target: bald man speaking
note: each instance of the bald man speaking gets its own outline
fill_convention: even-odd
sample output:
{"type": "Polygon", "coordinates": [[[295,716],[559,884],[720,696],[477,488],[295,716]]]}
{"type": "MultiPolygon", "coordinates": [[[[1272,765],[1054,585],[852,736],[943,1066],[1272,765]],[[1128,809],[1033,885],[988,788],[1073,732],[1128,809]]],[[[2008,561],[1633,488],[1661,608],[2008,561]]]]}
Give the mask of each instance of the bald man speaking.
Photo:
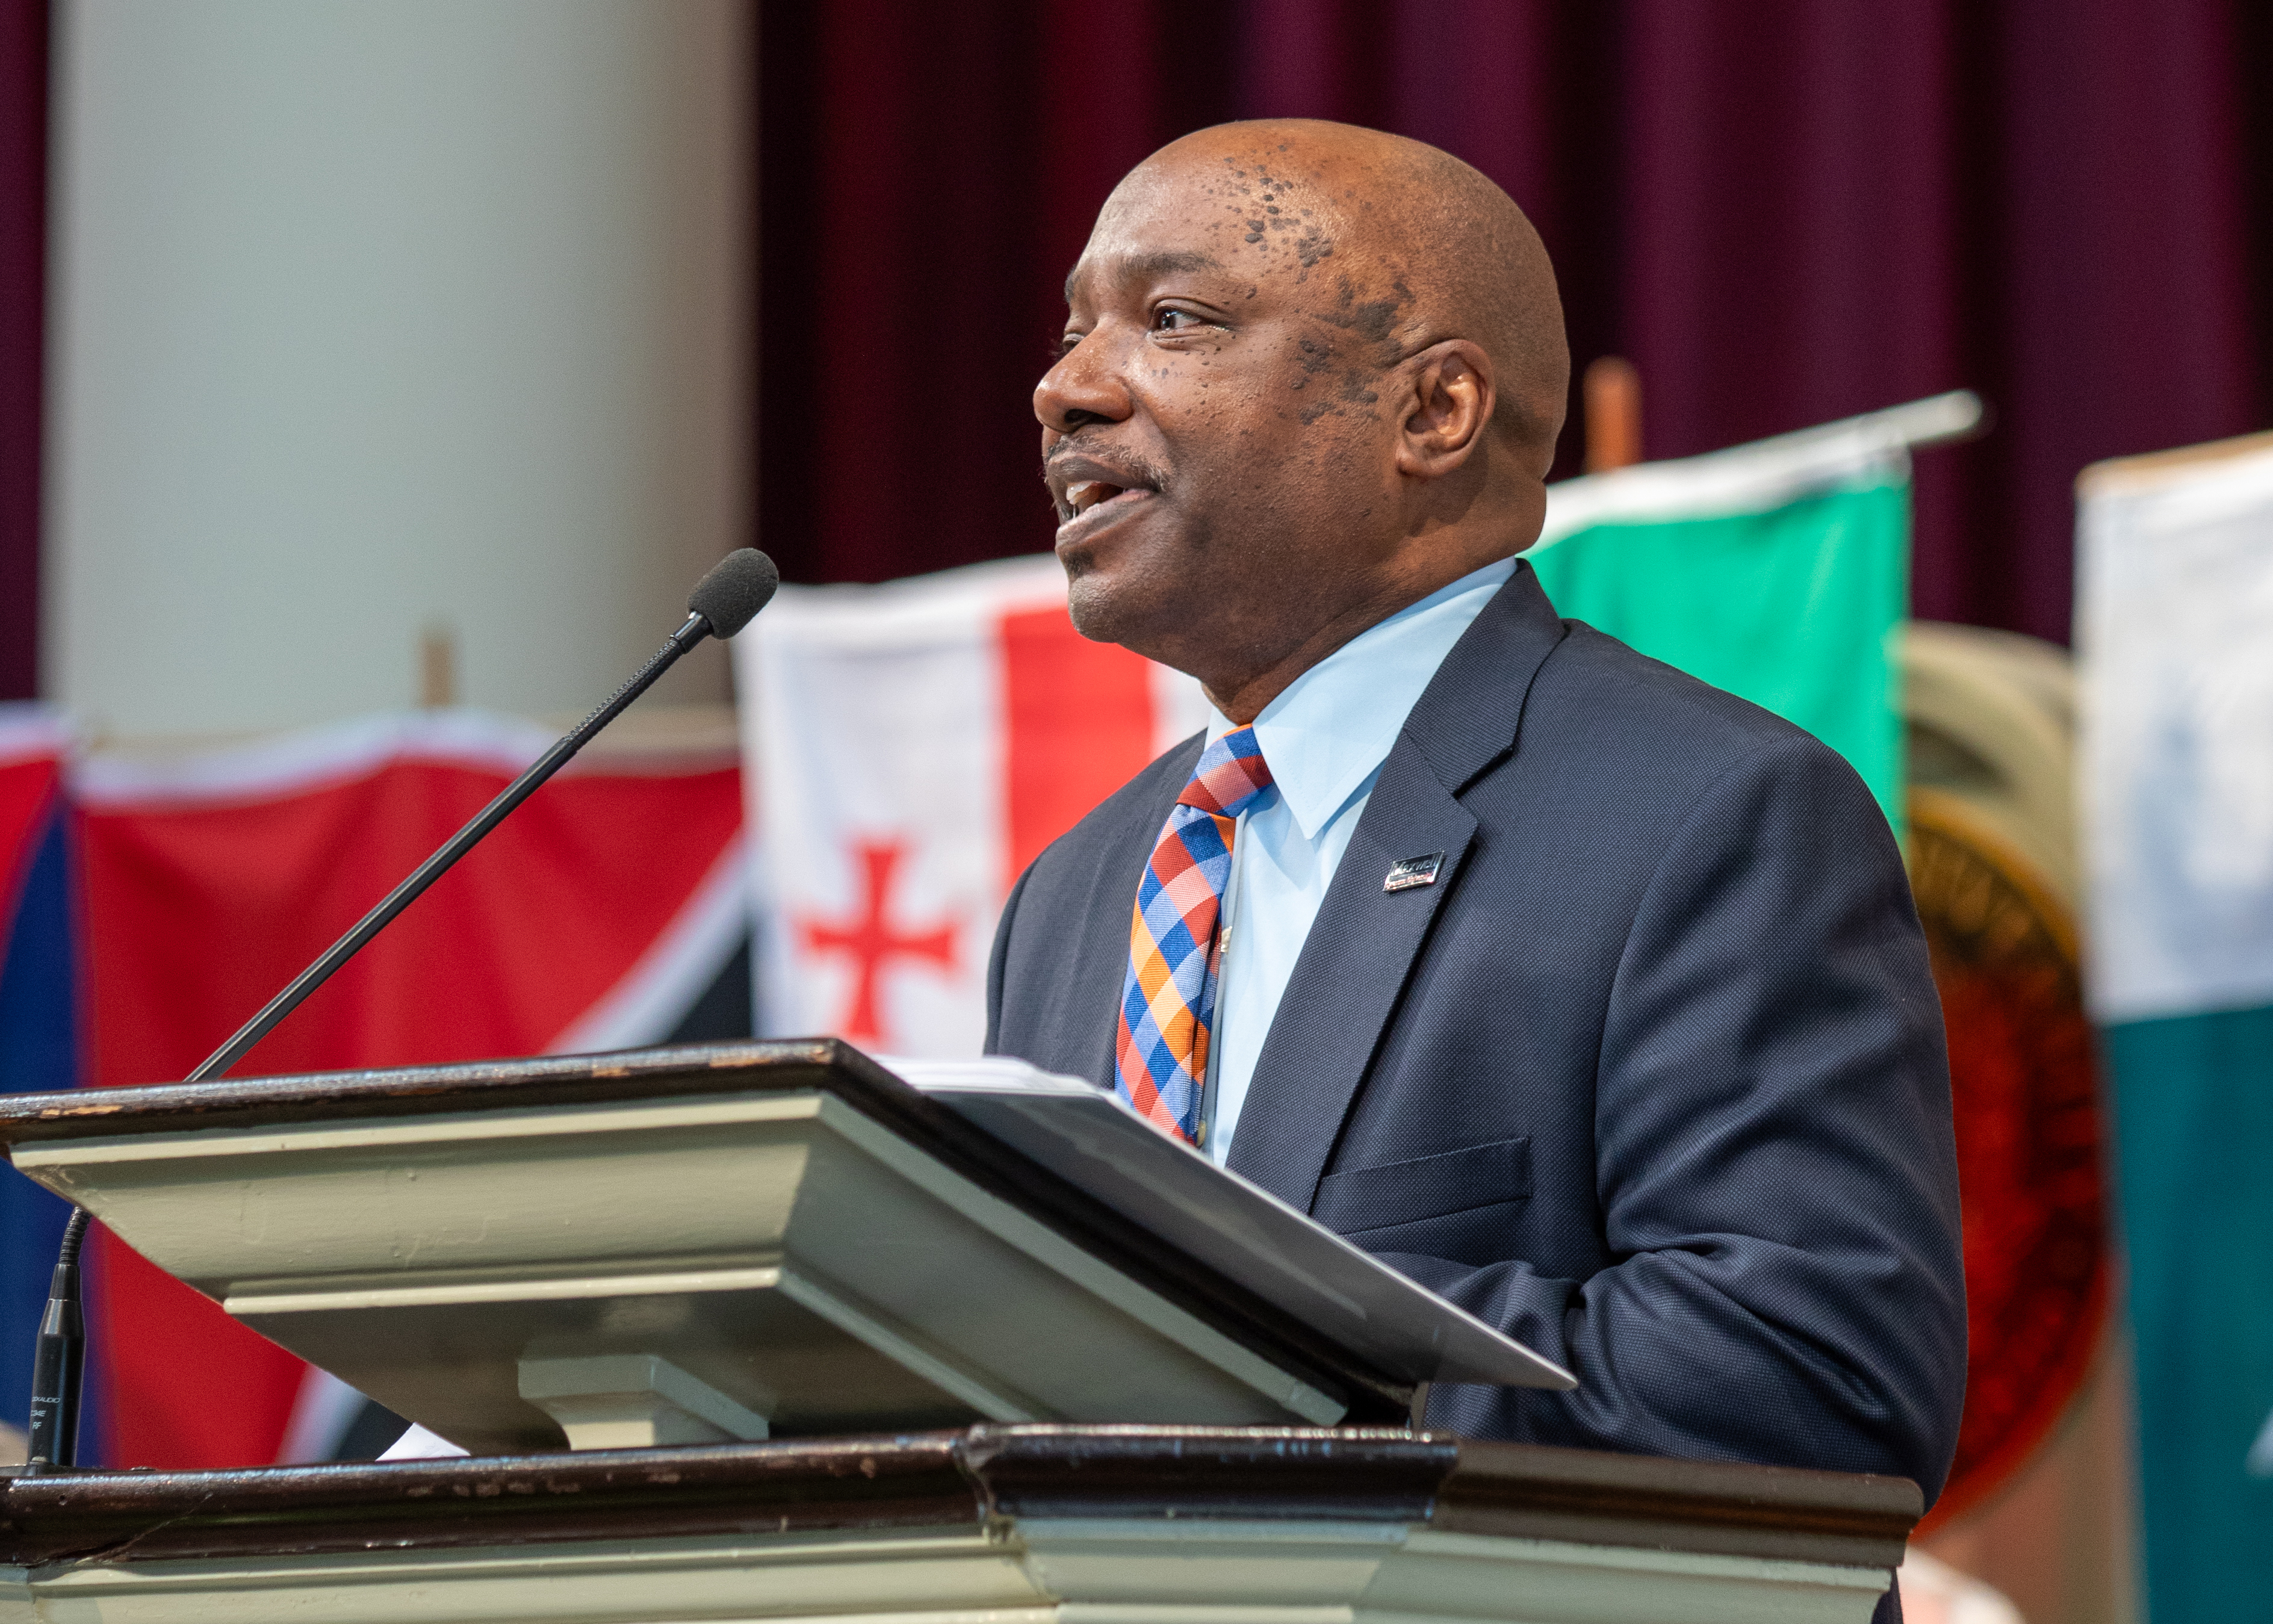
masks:
{"type": "Polygon", "coordinates": [[[1432,147],[1342,125],[1294,122],[1225,125],[1177,141],[1134,170],[1110,197],[1070,280],[1062,351],[1034,396],[1076,627],[1197,677],[1217,715],[1035,860],[1005,907],[990,973],[990,1048],[1114,1089],[1159,1125],[1578,1375],[1567,1394],[1449,1386],[1429,1395],[1429,1423],[1482,1437],[1907,1475],[1936,1493],[1953,1453],[1964,1377],[1964,1320],[1951,1108],[1939,1006],[1895,841],[1857,775],[1812,736],[1557,615],[1519,554],[1538,537],[1569,368],[1553,272],[1528,221],[1488,178],[1432,147]]]}

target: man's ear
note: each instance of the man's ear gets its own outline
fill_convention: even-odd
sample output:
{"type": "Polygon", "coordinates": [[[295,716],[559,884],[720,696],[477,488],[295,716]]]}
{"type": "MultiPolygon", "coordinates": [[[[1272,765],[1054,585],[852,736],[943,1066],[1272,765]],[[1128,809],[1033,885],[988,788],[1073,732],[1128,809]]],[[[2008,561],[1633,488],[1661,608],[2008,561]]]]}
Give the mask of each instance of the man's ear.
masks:
{"type": "Polygon", "coordinates": [[[1497,404],[1491,360],[1479,345],[1455,338],[1432,346],[1409,361],[1412,393],[1396,453],[1399,472],[1422,478],[1441,477],[1462,466],[1482,438],[1497,404]]]}

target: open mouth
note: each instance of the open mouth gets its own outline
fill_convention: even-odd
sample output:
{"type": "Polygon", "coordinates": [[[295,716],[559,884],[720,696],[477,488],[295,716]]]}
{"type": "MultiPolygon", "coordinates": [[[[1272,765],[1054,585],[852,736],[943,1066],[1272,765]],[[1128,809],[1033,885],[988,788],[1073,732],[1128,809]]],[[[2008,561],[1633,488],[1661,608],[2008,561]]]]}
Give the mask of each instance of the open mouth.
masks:
{"type": "Polygon", "coordinates": [[[1151,489],[1138,486],[1124,486],[1100,480],[1077,481],[1067,486],[1059,506],[1061,537],[1077,528],[1084,531],[1112,521],[1112,518],[1155,494],[1151,489]]]}

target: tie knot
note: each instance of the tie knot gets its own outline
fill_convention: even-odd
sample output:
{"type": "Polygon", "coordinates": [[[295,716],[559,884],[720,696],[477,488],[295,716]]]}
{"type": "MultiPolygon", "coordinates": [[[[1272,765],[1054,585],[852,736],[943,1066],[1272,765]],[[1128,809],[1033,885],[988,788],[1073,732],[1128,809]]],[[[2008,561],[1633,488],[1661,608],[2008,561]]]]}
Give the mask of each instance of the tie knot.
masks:
{"type": "Polygon", "coordinates": [[[1236,819],[1272,785],[1272,778],[1252,726],[1235,730],[1208,744],[1198,760],[1192,777],[1178,798],[1180,805],[1195,807],[1212,814],[1236,819]]]}

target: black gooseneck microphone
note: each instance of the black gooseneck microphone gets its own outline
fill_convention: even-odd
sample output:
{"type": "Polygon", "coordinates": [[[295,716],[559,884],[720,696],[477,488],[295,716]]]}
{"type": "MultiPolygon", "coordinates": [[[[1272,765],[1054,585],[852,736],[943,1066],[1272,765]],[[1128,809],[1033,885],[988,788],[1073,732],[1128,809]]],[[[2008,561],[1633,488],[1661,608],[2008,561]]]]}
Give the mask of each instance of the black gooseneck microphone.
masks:
{"type": "MultiPolygon", "coordinates": [[[[698,582],[688,600],[689,617],[657,653],[581,723],[557,742],[184,1080],[201,1082],[229,1069],[703,638],[731,639],[771,600],[779,584],[778,570],[763,553],[745,547],[728,555],[698,582]]],[[[90,1216],[84,1208],[74,1208],[67,1224],[35,1347],[34,1376],[29,1421],[28,1471],[71,1470],[75,1463],[85,1340],[79,1260],[90,1216]]]]}

